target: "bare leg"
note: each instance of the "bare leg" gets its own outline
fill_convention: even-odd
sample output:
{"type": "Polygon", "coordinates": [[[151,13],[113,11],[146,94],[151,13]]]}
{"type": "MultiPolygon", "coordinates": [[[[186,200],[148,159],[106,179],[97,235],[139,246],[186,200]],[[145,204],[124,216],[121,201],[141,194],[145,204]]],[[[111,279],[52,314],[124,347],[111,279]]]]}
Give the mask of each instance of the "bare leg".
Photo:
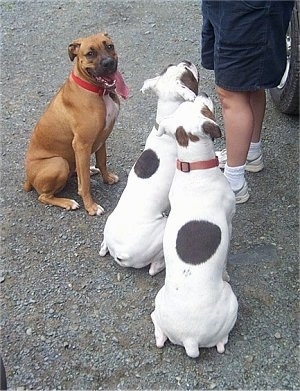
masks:
{"type": "Polygon", "coordinates": [[[226,138],[227,160],[227,164],[231,167],[241,166],[245,164],[250,144],[252,142],[256,143],[260,141],[262,125],[265,112],[266,102],[265,91],[261,90],[250,92],[236,92],[225,90],[217,86],[217,91],[221,104],[224,121],[226,138]]]}
{"type": "MultiPolygon", "coordinates": [[[[256,155],[260,147],[260,139],[262,126],[265,110],[266,101],[265,96],[265,91],[261,90],[250,92],[238,92],[230,91],[217,87],[217,91],[221,104],[224,121],[226,138],[227,161],[225,165],[224,175],[228,180],[231,187],[236,193],[236,202],[241,203],[245,202],[250,198],[245,180],[245,166],[250,146],[251,144],[251,151],[250,155],[256,155]]],[[[263,164],[259,167],[247,166],[247,170],[255,172],[259,171],[263,168],[263,164]]]]}
{"type": "Polygon", "coordinates": [[[261,135],[262,126],[265,113],[266,103],[266,97],[265,90],[262,89],[257,91],[251,92],[250,97],[250,103],[252,110],[254,118],[254,124],[251,142],[256,143],[260,141],[261,135]]]}
{"type": "Polygon", "coordinates": [[[225,90],[217,86],[217,92],[221,103],[223,116],[224,120],[226,140],[227,158],[227,162],[228,166],[233,167],[241,166],[245,164],[251,140],[254,127],[254,117],[250,101],[250,97],[251,93],[247,92],[234,92],[225,90]]]}

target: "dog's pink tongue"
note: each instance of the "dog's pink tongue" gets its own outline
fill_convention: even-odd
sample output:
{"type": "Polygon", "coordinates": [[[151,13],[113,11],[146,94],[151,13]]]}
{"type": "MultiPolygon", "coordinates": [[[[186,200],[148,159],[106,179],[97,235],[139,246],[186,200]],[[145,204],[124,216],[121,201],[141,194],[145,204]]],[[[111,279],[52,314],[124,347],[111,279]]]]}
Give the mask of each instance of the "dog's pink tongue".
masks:
{"type": "Polygon", "coordinates": [[[117,94],[121,96],[122,98],[127,99],[129,95],[129,89],[124,80],[123,77],[119,71],[115,71],[117,72],[113,75],[116,82],[116,90],[117,94]]]}

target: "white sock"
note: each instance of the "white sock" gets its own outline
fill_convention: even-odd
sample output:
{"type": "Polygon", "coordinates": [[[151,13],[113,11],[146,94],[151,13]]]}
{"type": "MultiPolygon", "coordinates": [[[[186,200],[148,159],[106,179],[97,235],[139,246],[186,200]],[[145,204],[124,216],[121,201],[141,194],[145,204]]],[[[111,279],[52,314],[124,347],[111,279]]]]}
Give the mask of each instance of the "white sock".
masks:
{"type": "Polygon", "coordinates": [[[226,162],[224,170],[224,174],[228,181],[233,191],[236,191],[241,189],[242,188],[245,181],[245,165],[241,166],[233,167],[229,167],[226,162]]]}
{"type": "Polygon", "coordinates": [[[262,152],[261,141],[260,141],[256,143],[251,142],[250,145],[249,150],[247,155],[247,159],[252,160],[256,159],[262,152]]]}

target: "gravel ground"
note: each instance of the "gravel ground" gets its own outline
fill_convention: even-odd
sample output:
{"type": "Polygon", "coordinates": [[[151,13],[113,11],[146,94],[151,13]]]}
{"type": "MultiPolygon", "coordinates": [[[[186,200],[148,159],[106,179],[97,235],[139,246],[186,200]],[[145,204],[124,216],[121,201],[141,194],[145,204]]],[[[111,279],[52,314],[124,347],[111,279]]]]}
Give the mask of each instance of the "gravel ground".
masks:
{"type": "MultiPolygon", "coordinates": [[[[139,91],[144,80],[161,71],[167,64],[189,59],[198,65],[201,75],[201,88],[216,100],[212,73],[201,69],[199,62],[199,40],[201,17],[198,1],[34,1],[7,1],[0,2],[1,22],[1,117],[2,121],[1,214],[2,223],[1,242],[1,352],[7,372],[8,384],[11,389],[179,389],[299,389],[297,288],[298,268],[298,119],[282,115],[268,102],[263,134],[266,168],[261,173],[247,175],[252,197],[248,203],[238,206],[234,222],[229,268],[233,288],[239,300],[238,320],[229,340],[225,354],[219,355],[214,348],[201,350],[199,359],[187,358],[183,348],[169,343],[161,350],[155,347],[153,326],[150,318],[155,296],[164,281],[164,271],[151,279],[146,270],[121,269],[110,257],[100,258],[98,254],[106,218],[115,206],[125,185],[128,172],[142,149],[155,117],[156,99],[151,94],[143,96],[139,91]],[[36,192],[26,193],[21,189],[24,176],[24,155],[32,128],[43,111],[46,104],[70,72],[71,64],[67,55],[67,46],[73,39],[107,29],[112,36],[119,53],[120,67],[131,90],[131,98],[123,103],[120,115],[108,142],[110,167],[120,176],[120,182],[112,187],[103,184],[98,177],[91,178],[94,197],[106,208],[106,214],[100,217],[89,217],[83,208],[71,213],[38,203],[36,192]]],[[[63,193],[83,204],[76,193],[76,182],[73,178],[63,193]]],[[[222,126],[220,107],[216,104],[217,116],[222,126]]],[[[217,148],[224,146],[224,141],[218,141],[217,148]]]]}

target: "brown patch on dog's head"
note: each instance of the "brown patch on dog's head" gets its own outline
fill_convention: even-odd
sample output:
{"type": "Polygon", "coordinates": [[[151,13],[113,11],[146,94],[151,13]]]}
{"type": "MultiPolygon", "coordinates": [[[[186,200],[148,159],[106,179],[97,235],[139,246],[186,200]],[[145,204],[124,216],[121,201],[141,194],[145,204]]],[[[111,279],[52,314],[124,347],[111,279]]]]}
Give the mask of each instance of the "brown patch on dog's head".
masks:
{"type": "Polygon", "coordinates": [[[211,137],[212,139],[221,137],[221,131],[219,126],[214,122],[209,121],[205,121],[202,126],[204,133],[205,133],[211,137]]]}
{"type": "Polygon", "coordinates": [[[205,105],[201,110],[201,114],[206,117],[214,121],[215,121],[215,117],[213,112],[209,109],[207,105],[205,105]]]}
{"type": "Polygon", "coordinates": [[[180,79],[181,83],[197,95],[198,93],[198,81],[193,74],[187,67],[186,70],[182,75],[180,79]]]}
{"type": "Polygon", "coordinates": [[[199,137],[190,133],[191,132],[187,133],[185,130],[183,126],[179,126],[176,130],[175,135],[175,137],[179,145],[183,147],[187,147],[189,143],[189,141],[195,142],[199,141],[199,137]]]}

